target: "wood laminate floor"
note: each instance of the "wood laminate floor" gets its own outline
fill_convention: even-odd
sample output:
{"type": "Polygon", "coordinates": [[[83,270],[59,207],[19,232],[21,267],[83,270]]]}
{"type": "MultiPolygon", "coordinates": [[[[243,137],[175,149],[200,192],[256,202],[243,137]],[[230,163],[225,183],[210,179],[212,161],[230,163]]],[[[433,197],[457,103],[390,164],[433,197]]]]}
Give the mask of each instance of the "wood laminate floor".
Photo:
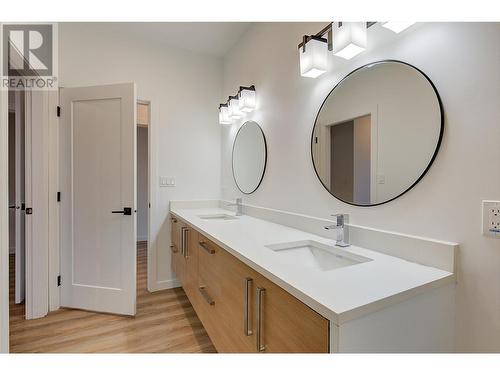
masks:
{"type": "Polygon", "coordinates": [[[75,353],[118,352],[127,353],[195,353],[216,352],[214,347],[182,288],[177,288],[151,293],[147,292],[147,268],[146,243],[138,243],[137,286],[137,314],[134,318],[69,309],[62,309],[50,313],[44,318],[33,320],[24,320],[24,304],[14,305],[14,255],[10,259],[10,352],[75,353]]]}

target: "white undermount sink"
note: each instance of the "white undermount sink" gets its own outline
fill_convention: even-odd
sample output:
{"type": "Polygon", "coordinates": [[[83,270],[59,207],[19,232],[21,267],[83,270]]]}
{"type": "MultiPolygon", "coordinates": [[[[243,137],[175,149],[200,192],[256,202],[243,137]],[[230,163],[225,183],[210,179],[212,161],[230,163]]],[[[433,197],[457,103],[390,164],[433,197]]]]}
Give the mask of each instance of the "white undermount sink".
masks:
{"type": "Polygon", "coordinates": [[[198,217],[204,220],[236,220],[239,218],[233,215],[223,214],[208,214],[206,215],[198,215],[198,217]]]}
{"type": "Polygon", "coordinates": [[[325,271],[351,266],[365,262],[372,261],[372,259],[351,253],[335,246],[331,246],[310,240],[298,241],[266,245],[266,247],[280,254],[283,262],[289,262],[295,264],[299,264],[305,268],[314,269],[325,271]]]}

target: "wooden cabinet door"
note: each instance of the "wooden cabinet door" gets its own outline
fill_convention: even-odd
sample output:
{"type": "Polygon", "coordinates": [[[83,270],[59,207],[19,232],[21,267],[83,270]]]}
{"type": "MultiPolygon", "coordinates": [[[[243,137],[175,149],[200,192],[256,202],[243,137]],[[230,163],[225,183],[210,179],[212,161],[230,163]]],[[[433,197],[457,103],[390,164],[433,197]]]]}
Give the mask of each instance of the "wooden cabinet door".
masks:
{"type": "Polygon", "coordinates": [[[277,353],[329,353],[329,321],[284,290],[264,277],[259,275],[255,283],[255,325],[256,347],[259,346],[260,352],[277,353]],[[260,312],[259,309],[259,293],[260,295],[260,312]],[[260,343],[259,340],[259,329],[260,331],[260,343]]]}
{"type": "Polygon", "coordinates": [[[172,253],[172,267],[175,273],[178,280],[183,284],[185,269],[185,263],[183,253],[183,245],[182,236],[183,228],[186,227],[184,223],[177,218],[173,217],[171,223],[172,223],[171,230],[171,235],[172,243],[171,247],[172,253]]]}
{"type": "Polygon", "coordinates": [[[221,293],[219,310],[224,318],[224,323],[226,330],[224,338],[220,340],[219,352],[253,353],[257,352],[256,348],[255,331],[255,311],[254,307],[255,297],[255,283],[259,274],[226,251],[222,251],[220,257],[222,264],[222,272],[220,276],[221,288],[221,293]]]}

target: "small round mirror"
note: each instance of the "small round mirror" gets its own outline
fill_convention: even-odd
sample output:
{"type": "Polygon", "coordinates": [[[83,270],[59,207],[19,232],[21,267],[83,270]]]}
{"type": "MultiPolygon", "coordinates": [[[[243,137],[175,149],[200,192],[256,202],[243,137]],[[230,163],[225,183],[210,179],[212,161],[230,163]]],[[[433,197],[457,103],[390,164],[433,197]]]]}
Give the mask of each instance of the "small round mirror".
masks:
{"type": "Polygon", "coordinates": [[[251,194],[258,188],[263,178],[265,170],[267,157],[267,150],[265,137],[261,127],[255,122],[249,121],[244,123],[238,131],[233,145],[232,160],[232,167],[234,180],[239,190],[246,194],[251,194]]]}
{"type": "Polygon", "coordinates": [[[402,62],[390,60],[369,64],[354,71],[337,84],[324,101],[316,119],[311,140],[311,150],[314,167],[317,175],[323,185],[333,196],[347,203],[360,206],[372,206],[388,202],[407,192],[420,180],[430,167],[438,151],[443,131],[443,116],[440,98],[433,84],[425,74],[413,66],[402,62]]]}

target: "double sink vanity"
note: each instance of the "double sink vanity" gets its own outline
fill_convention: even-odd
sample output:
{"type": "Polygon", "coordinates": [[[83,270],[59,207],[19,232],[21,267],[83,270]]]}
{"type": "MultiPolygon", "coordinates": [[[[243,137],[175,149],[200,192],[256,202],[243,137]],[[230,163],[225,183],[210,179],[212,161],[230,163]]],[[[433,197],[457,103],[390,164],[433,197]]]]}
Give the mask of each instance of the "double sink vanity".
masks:
{"type": "Polygon", "coordinates": [[[238,216],[226,209],[226,203],[221,201],[200,201],[196,202],[171,202],[172,264],[178,279],[215,346],[219,352],[319,352],[380,352],[451,351],[453,344],[454,318],[454,254],[458,245],[348,225],[353,243],[346,247],[336,246],[337,240],[324,237],[333,233],[324,229],[330,221],[245,205],[245,214],[238,216]],[[409,260],[393,256],[399,246],[421,249],[422,258],[409,260]],[[392,255],[360,246],[371,239],[386,246],[392,255]],[[299,229],[301,225],[317,228],[323,236],[299,229]]]}
{"type": "MultiPolygon", "coordinates": [[[[454,350],[455,270],[457,244],[353,225],[345,214],[335,215],[335,221],[245,204],[239,198],[235,204],[223,201],[171,202],[173,269],[218,352],[449,352],[454,350]],[[236,213],[228,210],[227,206],[236,206],[236,213]]],[[[359,67],[338,82],[325,99],[316,117],[310,139],[304,141],[304,147],[310,146],[312,164],[318,180],[306,184],[320,183],[335,199],[323,203],[348,211],[349,205],[371,208],[398,199],[422,180],[436,158],[444,132],[444,118],[442,104],[436,87],[420,69],[401,61],[385,60],[359,67]]],[[[260,201],[249,196],[258,189],[265,178],[267,185],[260,193],[260,198],[269,194],[282,182],[274,176],[265,176],[268,148],[279,141],[275,135],[268,144],[263,129],[255,121],[245,121],[235,134],[232,151],[232,171],[236,194],[245,194],[251,203],[260,201]]],[[[236,99],[230,96],[229,113],[236,99]]]]}

